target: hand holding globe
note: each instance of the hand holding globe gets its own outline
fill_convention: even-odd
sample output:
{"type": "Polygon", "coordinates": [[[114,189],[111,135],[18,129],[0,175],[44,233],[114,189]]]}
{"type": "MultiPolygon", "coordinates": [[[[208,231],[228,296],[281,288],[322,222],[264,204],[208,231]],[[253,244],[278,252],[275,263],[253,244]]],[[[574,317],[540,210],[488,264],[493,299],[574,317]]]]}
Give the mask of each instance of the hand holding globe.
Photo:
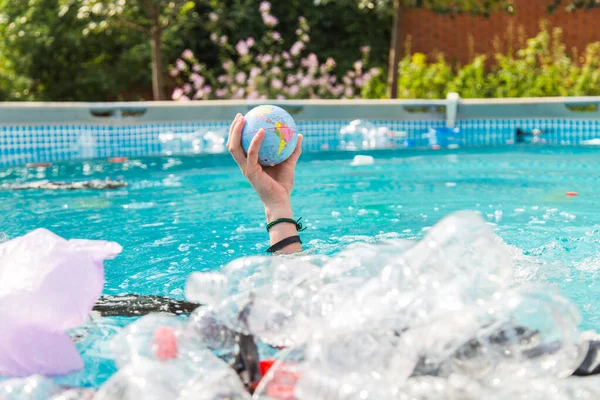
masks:
{"type": "Polygon", "coordinates": [[[298,138],[297,130],[295,122],[291,115],[283,109],[279,107],[270,105],[262,105],[252,109],[244,116],[245,124],[242,133],[242,146],[247,155],[252,140],[261,128],[265,130],[265,136],[259,152],[258,162],[264,166],[273,166],[279,164],[287,159],[294,152],[298,138]]]}
{"type": "Polygon", "coordinates": [[[250,117],[254,124],[249,123],[240,113],[235,118],[230,129],[228,143],[228,148],[244,175],[252,185],[264,204],[268,219],[291,218],[292,214],[290,198],[294,183],[294,170],[301,151],[302,135],[296,133],[293,119],[286,113],[290,118],[286,120],[268,118],[271,122],[258,118],[259,122],[250,117]],[[262,166],[259,160],[262,157],[270,165],[262,166]],[[286,128],[290,128],[292,132],[285,132],[286,128]],[[245,138],[243,132],[247,132],[245,138]],[[274,150],[272,146],[278,146],[274,150]],[[271,139],[266,139],[271,135],[271,139]]]}

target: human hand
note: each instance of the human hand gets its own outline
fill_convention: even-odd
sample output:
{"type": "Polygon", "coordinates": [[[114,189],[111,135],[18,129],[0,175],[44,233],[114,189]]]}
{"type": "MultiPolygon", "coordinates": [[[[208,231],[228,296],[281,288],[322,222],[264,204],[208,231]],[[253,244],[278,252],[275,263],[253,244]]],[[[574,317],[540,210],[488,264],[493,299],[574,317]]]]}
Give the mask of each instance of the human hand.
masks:
{"type": "Polygon", "coordinates": [[[253,139],[246,155],[241,144],[242,131],[245,121],[241,114],[237,114],[230,128],[228,140],[228,148],[236,162],[263,202],[267,216],[268,222],[280,218],[293,218],[291,203],[291,194],[294,183],[294,172],[297,161],[301,154],[302,135],[298,135],[298,141],[295,149],[291,156],[284,162],[275,166],[263,167],[258,162],[259,150],[266,132],[261,128],[253,139]]]}

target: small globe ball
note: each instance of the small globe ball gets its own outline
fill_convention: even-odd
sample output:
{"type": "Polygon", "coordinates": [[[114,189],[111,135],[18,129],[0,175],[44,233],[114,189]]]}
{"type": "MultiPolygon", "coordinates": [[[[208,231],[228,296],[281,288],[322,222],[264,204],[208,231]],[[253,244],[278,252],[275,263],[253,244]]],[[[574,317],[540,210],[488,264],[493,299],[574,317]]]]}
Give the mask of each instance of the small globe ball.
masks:
{"type": "Polygon", "coordinates": [[[298,136],[296,125],[294,120],[288,112],[278,106],[270,105],[262,105],[254,108],[245,115],[245,124],[242,131],[242,146],[246,154],[254,137],[261,128],[265,130],[265,135],[259,151],[258,162],[264,166],[273,166],[282,163],[291,156],[297,144],[298,136]]]}

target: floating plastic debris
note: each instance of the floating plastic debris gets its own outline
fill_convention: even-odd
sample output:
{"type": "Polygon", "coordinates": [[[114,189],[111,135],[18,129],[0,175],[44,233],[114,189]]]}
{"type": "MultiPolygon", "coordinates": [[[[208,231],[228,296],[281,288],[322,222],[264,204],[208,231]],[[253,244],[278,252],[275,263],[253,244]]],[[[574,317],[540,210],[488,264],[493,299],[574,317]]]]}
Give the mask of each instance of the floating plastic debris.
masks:
{"type": "Polygon", "coordinates": [[[103,260],[112,258],[121,252],[122,247],[113,242],[82,240],[66,240],[45,229],[38,229],[25,235],[0,244],[0,330],[0,376],[24,376],[32,374],[57,375],[75,371],[84,366],[72,340],[64,331],[82,324],[85,320],[102,291],[104,280],[103,260]]]}
{"type": "Polygon", "coordinates": [[[109,190],[116,189],[128,186],[127,182],[119,180],[112,180],[107,178],[104,180],[95,180],[72,182],[59,182],[44,180],[21,183],[5,183],[0,186],[1,189],[6,190],[87,190],[109,190]]]}
{"type": "Polygon", "coordinates": [[[181,133],[167,132],[159,134],[158,138],[161,145],[161,150],[164,154],[169,155],[199,154],[202,153],[222,153],[226,151],[226,142],[228,134],[227,128],[217,129],[204,132],[197,131],[186,133],[181,133]]]}
{"type": "Polygon", "coordinates": [[[370,165],[374,164],[375,160],[372,156],[358,155],[356,155],[351,163],[352,166],[355,166],[370,165]]]}
{"type": "Polygon", "coordinates": [[[462,141],[462,136],[461,132],[459,128],[452,128],[442,127],[440,128],[431,128],[426,136],[429,140],[429,146],[435,149],[446,147],[450,149],[454,149],[458,148],[462,141]]]}
{"type": "Polygon", "coordinates": [[[363,400],[447,399],[466,400],[519,398],[567,399],[594,399],[600,397],[600,376],[581,379],[569,376],[600,374],[598,334],[577,332],[582,318],[573,304],[551,287],[526,282],[527,270],[534,274],[540,267],[531,258],[517,257],[518,249],[503,243],[484,219],[476,212],[460,212],[449,215],[427,231],[423,240],[382,239],[377,243],[355,243],[330,257],[301,254],[295,256],[238,258],[217,272],[191,274],[186,286],[188,300],[207,302],[186,318],[149,314],[123,329],[110,343],[119,369],[99,390],[94,400],[122,399],[291,400],[363,400]]]}
{"type": "Polygon", "coordinates": [[[397,147],[394,141],[395,138],[401,139],[406,135],[396,135],[386,127],[378,127],[367,121],[357,119],[351,122],[340,130],[340,149],[354,151],[358,150],[377,149],[383,149],[397,147]]]}

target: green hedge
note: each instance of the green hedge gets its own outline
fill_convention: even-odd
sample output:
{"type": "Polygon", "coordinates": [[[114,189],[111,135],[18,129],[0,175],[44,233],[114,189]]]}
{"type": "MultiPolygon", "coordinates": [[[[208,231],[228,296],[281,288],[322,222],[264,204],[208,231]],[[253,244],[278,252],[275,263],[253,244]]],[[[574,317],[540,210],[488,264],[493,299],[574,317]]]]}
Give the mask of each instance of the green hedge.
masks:
{"type": "MultiPolygon", "coordinates": [[[[581,55],[569,55],[562,40],[562,32],[560,28],[549,29],[546,23],[542,23],[540,34],[527,40],[525,47],[513,53],[496,53],[491,61],[485,56],[477,56],[469,64],[462,66],[454,66],[447,62],[441,53],[429,60],[423,53],[408,54],[399,64],[399,97],[432,99],[445,98],[448,92],[457,92],[464,98],[540,97],[547,96],[588,96],[600,95],[600,42],[589,44],[581,55]]],[[[386,98],[386,85],[381,75],[366,83],[361,95],[366,98],[386,98]]]]}

